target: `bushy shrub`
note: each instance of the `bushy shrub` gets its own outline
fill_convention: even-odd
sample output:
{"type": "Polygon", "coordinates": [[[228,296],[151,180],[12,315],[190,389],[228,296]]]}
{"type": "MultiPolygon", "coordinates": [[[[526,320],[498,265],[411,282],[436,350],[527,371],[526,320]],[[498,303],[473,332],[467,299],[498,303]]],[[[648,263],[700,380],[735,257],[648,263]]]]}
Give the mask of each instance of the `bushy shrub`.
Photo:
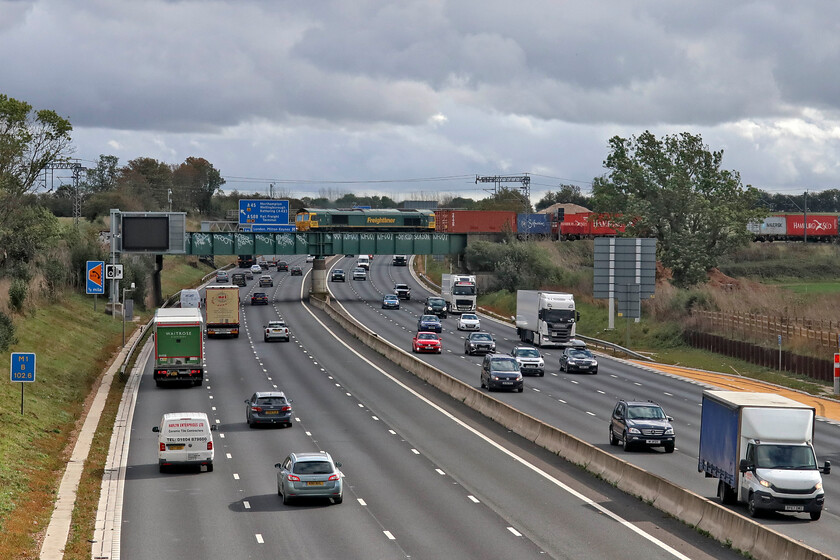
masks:
{"type": "Polygon", "coordinates": [[[28,290],[28,284],[25,280],[18,278],[14,278],[11,283],[9,290],[9,305],[15,312],[21,312],[27,296],[28,290]]]}
{"type": "Polygon", "coordinates": [[[18,342],[15,333],[15,326],[11,318],[6,314],[0,311],[0,352],[6,352],[10,347],[18,342]]]}

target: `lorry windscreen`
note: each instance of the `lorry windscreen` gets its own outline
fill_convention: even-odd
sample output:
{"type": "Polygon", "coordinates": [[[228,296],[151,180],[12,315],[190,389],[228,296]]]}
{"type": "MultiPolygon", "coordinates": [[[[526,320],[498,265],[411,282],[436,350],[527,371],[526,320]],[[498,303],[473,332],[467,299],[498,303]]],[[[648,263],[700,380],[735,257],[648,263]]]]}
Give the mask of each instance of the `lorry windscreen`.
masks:
{"type": "Polygon", "coordinates": [[[476,294],[475,285],[457,285],[452,288],[452,293],[455,295],[467,295],[471,296],[476,294]]]}
{"type": "Polygon", "coordinates": [[[543,320],[547,322],[569,322],[573,320],[575,315],[574,310],[562,309],[545,309],[544,311],[543,320]]]}
{"type": "Polygon", "coordinates": [[[798,445],[762,444],[755,447],[755,460],[757,468],[776,469],[792,469],[796,470],[811,469],[817,470],[816,460],[811,446],[798,445]]]}

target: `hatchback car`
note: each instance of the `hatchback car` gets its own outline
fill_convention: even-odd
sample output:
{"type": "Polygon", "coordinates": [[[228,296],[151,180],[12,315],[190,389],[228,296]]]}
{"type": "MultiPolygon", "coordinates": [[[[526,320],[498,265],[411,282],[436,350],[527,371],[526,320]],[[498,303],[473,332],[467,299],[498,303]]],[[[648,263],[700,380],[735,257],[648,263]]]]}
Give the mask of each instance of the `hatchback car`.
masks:
{"type": "Polygon", "coordinates": [[[594,374],[598,374],[598,362],[592,352],[584,348],[571,347],[564,350],[559,359],[560,369],[566,373],[575,371],[594,374]]]}
{"type": "Polygon", "coordinates": [[[465,340],[465,354],[471,355],[476,354],[482,354],[495,353],[496,349],[496,344],[494,338],[489,333],[483,332],[474,332],[469,334],[465,340]]]}
{"type": "Polygon", "coordinates": [[[447,318],[447,308],[445,300],[441,297],[433,297],[435,296],[426,298],[424,309],[424,313],[433,314],[438,316],[443,319],[447,318]]]}
{"type": "Polygon", "coordinates": [[[617,445],[622,442],[625,452],[634,446],[663,447],[666,453],[672,453],[675,448],[675,434],[672,424],[673,418],[665,414],[664,410],[657,403],[650,401],[645,402],[628,400],[619,400],[613,411],[609,428],[609,439],[610,445],[617,445]]]}
{"type": "Polygon", "coordinates": [[[423,352],[431,352],[440,354],[442,351],[442,342],[441,338],[438,334],[431,332],[418,332],[414,337],[412,343],[412,350],[414,353],[423,352]]]}
{"type": "Polygon", "coordinates": [[[315,259],[315,256],[313,255],[308,255],[305,262],[308,263],[313,263],[315,259]]]}
{"type": "Polygon", "coordinates": [[[280,320],[269,321],[269,322],[264,328],[264,341],[268,342],[272,340],[281,340],[287,342],[290,340],[290,332],[288,327],[284,321],[280,320]]]}
{"type": "Polygon", "coordinates": [[[217,271],[216,276],[216,282],[219,283],[228,283],[230,279],[229,274],[225,271],[219,270],[221,271],[217,271]]]}
{"type": "Polygon", "coordinates": [[[476,331],[480,330],[480,321],[479,317],[475,314],[467,313],[463,313],[459,318],[457,326],[458,330],[472,330],[476,331]]]}
{"type": "Polygon", "coordinates": [[[423,315],[418,319],[417,328],[418,333],[422,331],[441,333],[442,331],[442,325],[438,317],[434,315],[423,315]]]}
{"type": "Polygon", "coordinates": [[[251,272],[254,274],[259,274],[261,273],[263,269],[262,268],[259,264],[255,264],[250,267],[251,272]]]}
{"type": "Polygon", "coordinates": [[[268,305],[268,297],[266,293],[262,292],[254,292],[251,297],[251,305],[268,305]]]}
{"type": "Polygon", "coordinates": [[[353,274],[353,280],[361,280],[363,281],[367,279],[367,272],[364,268],[358,267],[354,269],[353,274]]]}
{"type": "Polygon", "coordinates": [[[516,345],[510,353],[519,363],[522,375],[531,375],[544,376],[545,370],[544,360],[539,350],[530,346],[516,345]]]}
{"type": "Polygon", "coordinates": [[[323,452],[309,452],[307,453],[292,453],[281,463],[274,464],[277,469],[277,487],[278,495],[282,496],[284,504],[289,504],[293,499],[307,497],[325,497],[332,498],[333,503],[340,505],[343,501],[343,473],[339,470],[341,463],[333,460],[329,453],[323,452]]]}
{"type": "Polygon", "coordinates": [[[516,359],[511,356],[503,354],[489,354],[484,357],[482,365],[481,378],[481,388],[487,387],[491,392],[495,389],[509,389],[523,392],[524,387],[523,378],[521,373],[519,364],[516,359]]]}
{"type": "Polygon", "coordinates": [[[275,391],[270,392],[255,392],[250,399],[245,400],[246,408],[246,421],[249,427],[253,428],[258,424],[267,424],[282,425],[288,427],[292,427],[292,421],[291,417],[292,411],[291,400],[288,400],[283,392],[275,391]]]}
{"type": "Polygon", "coordinates": [[[342,269],[333,269],[331,276],[331,282],[345,282],[346,278],[345,271],[342,269]]]}
{"type": "Polygon", "coordinates": [[[385,309],[400,309],[400,301],[398,297],[394,294],[388,294],[383,297],[382,308],[385,309]]]}
{"type": "Polygon", "coordinates": [[[409,286],[404,283],[396,283],[394,289],[396,294],[399,299],[410,300],[410,295],[411,291],[409,286]]]}
{"type": "Polygon", "coordinates": [[[292,266],[290,270],[290,275],[293,276],[302,276],[302,270],[300,266],[292,266]]]}
{"type": "Polygon", "coordinates": [[[277,270],[278,272],[283,271],[288,271],[289,269],[288,263],[285,261],[279,261],[277,264],[277,270]]]}

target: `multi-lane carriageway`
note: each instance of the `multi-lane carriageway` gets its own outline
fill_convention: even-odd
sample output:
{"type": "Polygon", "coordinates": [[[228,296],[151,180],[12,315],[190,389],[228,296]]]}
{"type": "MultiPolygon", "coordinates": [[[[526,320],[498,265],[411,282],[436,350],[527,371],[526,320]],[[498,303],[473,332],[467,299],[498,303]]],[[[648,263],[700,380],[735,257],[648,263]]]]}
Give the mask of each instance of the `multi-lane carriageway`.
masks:
{"type": "MultiPolygon", "coordinates": [[[[434,390],[362,346],[304,300],[309,279],[306,267],[303,278],[272,271],[276,286],[268,291],[272,305],[251,307],[247,300],[256,283],[242,288],[244,334],[238,339],[207,340],[208,377],[203,387],[155,389],[149,364],[140,384],[132,426],[122,519],[121,558],[273,558],[305,555],[314,558],[738,558],[738,554],[510,433],[434,390]],[[156,461],[156,435],[150,431],[165,411],[205,410],[217,425],[215,471],[159,474],[156,461]],[[346,485],[344,504],[315,501],[284,506],[277,495],[274,464],[295,450],[324,450],[343,463],[346,485]],[[255,390],[281,389],[293,400],[295,425],[287,429],[247,429],[243,401],[255,390]],[[293,334],[291,343],[263,343],[261,326],[280,315],[289,323],[293,334]]],[[[545,378],[527,378],[524,394],[493,393],[496,397],[709,497],[715,486],[696,472],[697,427],[701,386],[610,360],[603,361],[598,377],[568,376],[556,370],[556,355],[549,355],[545,378]],[[657,399],[677,421],[678,450],[670,456],[657,451],[626,453],[608,446],[606,420],[616,398],[629,395],[657,399]]],[[[406,267],[390,268],[390,258],[375,258],[368,281],[329,284],[335,299],[367,326],[408,351],[425,290],[413,281],[406,267]],[[381,298],[397,281],[412,283],[414,298],[398,311],[381,310],[381,298]]],[[[463,341],[451,318],[445,320],[444,353],[421,358],[477,386],[479,359],[462,355],[463,341]]],[[[781,514],[763,522],[833,554],[836,517],[828,510],[816,524],[781,514]]],[[[837,427],[819,425],[817,450],[838,449],[837,427]]],[[[484,322],[505,351],[515,343],[511,327],[484,322]]],[[[338,259],[336,265],[350,268],[350,259],[338,259]]]]}

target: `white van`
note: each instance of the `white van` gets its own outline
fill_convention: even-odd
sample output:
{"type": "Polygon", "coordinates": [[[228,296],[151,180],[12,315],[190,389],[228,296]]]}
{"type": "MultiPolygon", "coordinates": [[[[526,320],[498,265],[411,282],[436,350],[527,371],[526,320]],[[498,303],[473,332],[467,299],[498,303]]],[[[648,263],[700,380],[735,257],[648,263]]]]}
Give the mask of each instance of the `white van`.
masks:
{"type": "Polygon", "coordinates": [[[200,308],[201,300],[200,292],[195,289],[185,289],[180,291],[180,308],[200,308]]]}
{"type": "Polygon", "coordinates": [[[160,472],[164,472],[168,467],[185,466],[206,466],[208,472],[213,472],[214,450],[213,440],[211,432],[216,430],[216,426],[211,424],[206,414],[197,412],[178,412],[164,414],[161,420],[160,426],[153,427],[152,431],[158,434],[158,455],[160,472]]]}
{"type": "Polygon", "coordinates": [[[365,255],[360,255],[357,260],[356,267],[366,269],[364,270],[369,270],[370,266],[370,260],[369,256],[365,255]]]}

